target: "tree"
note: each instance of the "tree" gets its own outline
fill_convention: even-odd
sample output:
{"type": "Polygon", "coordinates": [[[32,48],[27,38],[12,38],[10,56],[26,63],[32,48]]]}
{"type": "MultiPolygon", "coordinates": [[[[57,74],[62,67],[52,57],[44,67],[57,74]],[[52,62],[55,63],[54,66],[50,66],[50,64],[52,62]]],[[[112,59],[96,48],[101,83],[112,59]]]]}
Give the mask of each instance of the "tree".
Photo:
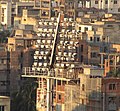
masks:
{"type": "Polygon", "coordinates": [[[11,36],[10,35],[10,32],[7,30],[3,30],[5,31],[0,31],[0,43],[6,43],[7,41],[7,37],[11,36]]]}
{"type": "Polygon", "coordinates": [[[116,69],[110,71],[108,74],[108,76],[116,77],[120,77],[120,69],[118,68],[119,69],[114,70],[116,69]]]}
{"type": "Polygon", "coordinates": [[[37,83],[35,81],[31,80],[26,80],[28,81],[25,81],[19,91],[14,93],[13,95],[12,106],[12,111],[36,111],[36,101],[35,103],[36,93],[37,83]]]}

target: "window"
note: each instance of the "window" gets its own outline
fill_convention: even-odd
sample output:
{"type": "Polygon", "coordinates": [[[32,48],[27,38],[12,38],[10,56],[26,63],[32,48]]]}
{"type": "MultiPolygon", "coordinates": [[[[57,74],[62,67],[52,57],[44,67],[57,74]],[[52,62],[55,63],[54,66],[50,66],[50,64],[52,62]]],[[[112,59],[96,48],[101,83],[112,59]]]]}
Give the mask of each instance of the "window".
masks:
{"type": "Polygon", "coordinates": [[[81,45],[81,52],[83,52],[83,45],[81,45]]]}
{"type": "Polygon", "coordinates": [[[2,18],[2,22],[4,22],[4,15],[2,18]]]}
{"type": "Polygon", "coordinates": [[[114,4],[117,4],[117,0],[114,0],[114,4]]]}
{"type": "Polygon", "coordinates": [[[15,8],[12,8],[12,12],[15,12],[15,8]]]}
{"type": "Polygon", "coordinates": [[[88,31],[88,27],[85,27],[85,31],[88,31]]]}
{"type": "Polygon", "coordinates": [[[5,107],[4,106],[0,106],[0,111],[5,111],[5,107]]]}
{"type": "Polygon", "coordinates": [[[107,25],[107,27],[113,27],[113,25],[107,25]]]}
{"type": "Polygon", "coordinates": [[[85,85],[83,83],[82,85],[82,91],[86,90],[85,89],[85,85]]]}
{"type": "Polygon", "coordinates": [[[81,104],[84,105],[84,99],[81,99],[81,104]]]}
{"type": "Polygon", "coordinates": [[[81,27],[79,27],[79,30],[81,30],[81,27]]]}
{"type": "Polygon", "coordinates": [[[81,62],[83,62],[83,55],[81,55],[81,62]]]}
{"type": "Polygon", "coordinates": [[[58,99],[61,100],[61,94],[58,94],[58,99]]]}
{"type": "Polygon", "coordinates": [[[106,4],[108,4],[108,1],[106,0],[105,3],[106,4]]]}
{"type": "Polygon", "coordinates": [[[110,66],[109,65],[108,61],[107,63],[106,61],[106,67],[110,66]]]}
{"type": "Polygon", "coordinates": [[[3,86],[5,86],[10,85],[10,81],[0,81],[0,85],[3,86]]]}
{"type": "Polygon", "coordinates": [[[59,79],[57,82],[58,85],[61,85],[61,81],[59,79]]]}
{"type": "Polygon", "coordinates": [[[101,41],[100,40],[99,36],[98,38],[97,36],[97,42],[101,41]]]}
{"type": "Polygon", "coordinates": [[[96,37],[94,37],[94,42],[96,42],[96,37]]]}
{"type": "Polygon", "coordinates": [[[92,41],[92,37],[90,37],[90,41],[92,41]]]}
{"type": "Polygon", "coordinates": [[[43,2],[41,2],[41,6],[45,8],[48,8],[49,6],[49,2],[45,1],[43,2]]]}
{"type": "Polygon", "coordinates": [[[53,98],[56,98],[56,93],[54,92],[53,94],[53,98]]]}
{"type": "Polygon", "coordinates": [[[98,1],[95,1],[95,4],[98,4],[98,1]]]}
{"type": "Polygon", "coordinates": [[[118,8],[118,12],[120,12],[120,8],[118,8]]]}
{"type": "Polygon", "coordinates": [[[91,58],[96,58],[97,57],[97,53],[95,52],[91,52],[91,58]]]}
{"type": "Polygon", "coordinates": [[[1,63],[4,64],[4,59],[1,59],[1,63]]]}
{"type": "Polygon", "coordinates": [[[3,7],[2,10],[2,14],[4,14],[5,9],[3,7]]]}
{"type": "Polygon", "coordinates": [[[116,84],[114,83],[110,84],[109,85],[109,90],[116,90],[116,84]]]}

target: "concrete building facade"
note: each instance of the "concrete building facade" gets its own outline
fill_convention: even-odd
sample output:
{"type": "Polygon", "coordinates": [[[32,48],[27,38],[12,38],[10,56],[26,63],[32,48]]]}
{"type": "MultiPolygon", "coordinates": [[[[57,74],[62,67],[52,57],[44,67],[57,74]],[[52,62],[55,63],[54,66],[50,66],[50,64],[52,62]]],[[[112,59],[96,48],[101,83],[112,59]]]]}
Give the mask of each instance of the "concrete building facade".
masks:
{"type": "Polygon", "coordinates": [[[0,110],[3,111],[10,111],[10,97],[4,96],[0,96],[0,110]]]}

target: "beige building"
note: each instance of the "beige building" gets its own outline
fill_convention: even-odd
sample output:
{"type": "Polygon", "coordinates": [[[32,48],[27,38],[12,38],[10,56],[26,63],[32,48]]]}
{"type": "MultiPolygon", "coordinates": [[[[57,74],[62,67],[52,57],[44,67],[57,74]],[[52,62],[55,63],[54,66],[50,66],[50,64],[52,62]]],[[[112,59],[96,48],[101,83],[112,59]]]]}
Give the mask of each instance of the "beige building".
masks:
{"type": "Polygon", "coordinates": [[[80,0],[78,3],[78,7],[84,7],[89,8],[93,7],[99,9],[103,9],[107,11],[109,13],[120,13],[120,8],[119,10],[120,4],[120,0],[110,0],[112,1],[108,0],[101,0],[103,1],[99,0],[80,0]]]}
{"type": "Polygon", "coordinates": [[[1,1],[0,2],[0,23],[3,23],[1,24],[6,25],[10,27],[14,25],[14,17],[17,16],[22,16],[22,10],[25,9],[29,9],[30,7],[30,9],[34,7],[34,2],[33,1],[31,2],[27,2],[19,1],[18,3],[18,0],[12,0],[12,2],[9,0],[3,0],[1,1]]]}
{"type": "Polygon", "coordinates": [[[10,98],[6,96],[0,96],[0,111],[10,111],[10,98]]]}
{"type": "Polygon", "coordinates": [[[11,10],[12,6],[11,2],[7,2],[3,1],[1,2],[0,3],[0,23],[4,25],[11,26],[11,17],[12,15],[11,12],[12,14],[11,10]]]}

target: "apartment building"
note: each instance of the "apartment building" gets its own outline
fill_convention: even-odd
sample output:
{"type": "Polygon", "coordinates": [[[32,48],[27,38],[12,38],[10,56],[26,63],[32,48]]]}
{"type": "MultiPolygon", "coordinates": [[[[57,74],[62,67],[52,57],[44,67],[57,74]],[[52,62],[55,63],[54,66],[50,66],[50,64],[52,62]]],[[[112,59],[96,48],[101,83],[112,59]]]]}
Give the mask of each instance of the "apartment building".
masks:
{"type": "Polygon", "coordinates": [[[21,81],[21,75],[23,67],[31,67],[33,63],[33,59],[34,49],[30,48],[32,49],[29,48],[29,49],[22,50],[18,49],[14,51],[9,52],[7,51],[0,51],[0,95],[5,96],[9,96],[13,94],[11,93],[18,91],[22,82],[21,81]]]}
{"type": "Polygon", "coordinates": [[[35,30],[33,31],[37,30],[37,26],[38,22],[36,21],[38,21],[37,16],[38,18],[39,11],[37,11],[33,9],[28,9],[30,10],[26,9],[23,9],[22,12],[22,16],[15,16],[14,19],[14,27],[18,29],[25,30],[35,30]]]}
{"type": "Polygon", "coordinates": [[[106,0],[101,0],[103,1],[99,0],[88,0],[82,1],[82,0],[77,3],[79,3],[79,7],[82,7],[80,6],[88,8],[93,7],[98,9],[102,9],[107,10],[108,13],[119,13],[120,9],[119,10],[120,5],[120,1],[118,0],[110,0],[112,1],[106,0]]]}
{"type": "Polygon", "coordinates": [[[85,111],[103,111],[102,108],[102,100],[101,95],[102,97],[101,86],[101,78],[96,76],[91,77],[93,76],[91,74],[91,76],[87,74],[88,75],[82,74],[80,74],[80,93],[79,98],[80,96],[80,102],[79,104],[80,110],[85,111]]]}
{"type": "Polygon", "coordinates": [[[7,96],[11,95],[10,94],[10,69],[9,65],[10,61],[10,53],[6,51],[2,50],[0,52],[0,95],[7,96]]]}
{"type": "MultiPolygon", "coordinates": [[[[119,103],[119,96],[120,98],[119,92],[119,88],[120,78],[111,78],[109,77],[105,78],[101,78],[100,75],[100,71],[95,68],[94,69],[92,72],[92,70],[89,72],[90,69],[93,69],[91,66],[91,68],[87,66],[87,70],[86,68],[82,68],[84,69],[84,74],[81,74],[79,75],[80,79],[80,105],[79,105],[82,111],[111,111],[111,110],[115,111],[119,111],[120,104],[119,103]],[[99,75],[98,73],[99,71],[99,75]]],[[[102,76],[104,75],[104,71],[101,72],[102,76]]]]}
{"type": "Polygon", "coordinates": [[[120,90],[120,78],[104,78],[102,81],[103,86],[102,84],[103,99],[103,107],[104,111],[108,111],[112,110],[115,111],[119,111],[120,109],[120,92],[119,94],[120,90]]]}
{"type": "Polygon", "coordinates": [[[30,9],[34,7],[34,2],[17,2],[5,1],[1,1],[0,4],[0,13],[1,13],[0,17],[0,21],[3,25],[7,25],[9,27],[13,26],[14,22],[14,17],[17,16],[22,16],[22,11],[25,7],[25,9],[29,9],[30,7],[30,9]]]}

